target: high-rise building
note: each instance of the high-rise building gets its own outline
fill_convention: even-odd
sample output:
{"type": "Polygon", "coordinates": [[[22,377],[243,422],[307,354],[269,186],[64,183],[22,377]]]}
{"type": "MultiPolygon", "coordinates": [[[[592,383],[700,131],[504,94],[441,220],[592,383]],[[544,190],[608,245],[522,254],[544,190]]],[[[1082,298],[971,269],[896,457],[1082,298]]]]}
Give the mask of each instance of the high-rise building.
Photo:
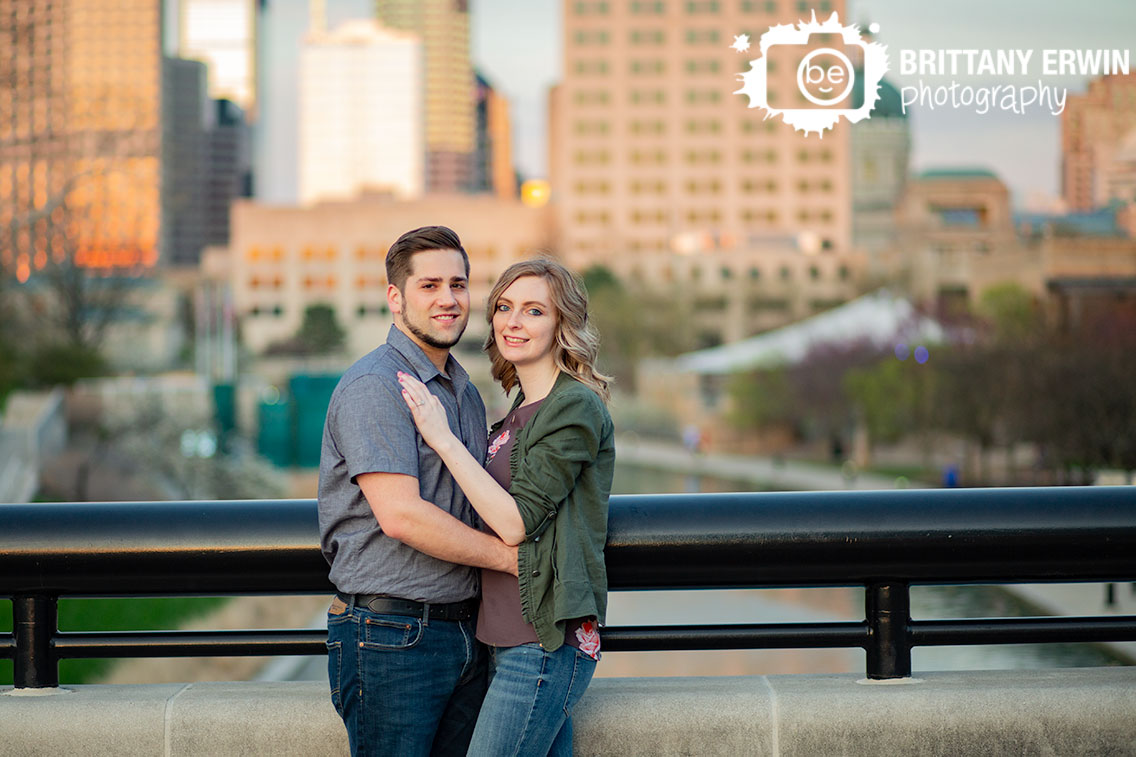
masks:
{"type": "Polygon", "coordinates": [[[201,251],[208,242],[206,231],[206,192],[210,168],[209,155],[210,148],[207,127],[207,67],[203,62],[174,58],[163,59],[162,139],[161,162],[163,219],[161,230],[161,246],[164,262],[177,265],[194,265],[199,261],[201,251]]]}
{"type": "Polygon", "coordinates": [[[515,170],[512,164],[512,153],[511,126],[508,100],[499,92],[480,74],[476,74],[476,113],[477,137],[470,188],[473,192],[490,192],[503,199],[517,197],[517,182],[515,170]]]}
{"type": "Polygon", "coordinates": [[[225,246],[229,243],[231,206],[235,198],[251,196],[252,185],[250,131],[241,108],[230,100],[211,100],[214,113],[208,139],[209,150],[208,163],[209,171],[205,188],[205,245],[225,246]]]}
{"type": "Polygon", "coordinates": [[[1107,75],[1090,82],[1087,93],[1069,95],[1062,116],[1062,194],[1070,211],[1087,211],[1104,206],[1114,199],[1130,202],[1135,198],[1125,196],[1129,183],[1126,178],[1131,170],[1126,144],[1136,141],[1136,74],[1124,75],[1107,75]]]}
{"type": "MultiPolygon", "coordinates": [[[[637,278],[649,277],[667,255],[693,256],[795,247],[804,255],[841,254],[851,243],[849,128],[844,122],[820,137],[805,135],[759,109],[748,109],[748,98],[736,94],[739,76],[758,55],[758,39],[770,26],[810,19],[813,6],[819,13],[844,12],[844,1],[818,3],[693,0],[685,2],[584,0],[564,3],[564,78],[554,93],[550,116],[550,157],[552,188],[563,252],[580,266],[596,260],[637,278]],[[730,47],[736,36],[747,34],[753,46],[745,55],[730,47]]],[[[778,65],[769,75],[769,97],[773,103],[805,102],[795,82],[796,65],[778,65]]],[[[805,47],[794,47],[785,56],[803,55],[805,47]]]]}
{"type": "Polygon", "coordinates": [[[155,265],[159,257],[159,228],[163,214],[161,190],[163,72],[160,5],[152,0],[0,0],[0,107],[0,230],[0,265],[23,282],[52,262],[71,260],[84,267],[136,271],[155,265]]]}
{"type": "Polygon", "coordinates": [[[177,19],[178,41],[176,53],[179,57],[203,61],[208,65],[208,90],[210,98],[232,100],[248,114],[255,114],[256,104],[256,0],[177,0],[177,19]]]}
{"type": "MultiPolygon", "coordinates": [[[[869,271],[874,274],[883,274],[883,253],[894,249],[898,237],[897,210],[907,183],[911,140],[908,119],[903,109],[899,91],[885,79],[879,85],[879,100],[869,120],[859,123],[851,132],[851,193],[853,213],[853,245],[867,254],[869,271]]],[[[863,81],[858,75],[857,82],[863,81]]]]}
{"type": "Polygon", "coordinates": [[[426,189],[430,192],[461,192],[469,186],[475,143],[475,87],[470,52],[469,8],[467,0],[375,0],[375,16],[385,26],[413,33],[421,39],[424,47],[425,72],[424,79],[426,159],[426,189]]]}
{"type": "Polygon", "coordinates": [[[310,32],[301,51],[300,80],[299,158],[300,202],[306,204],[325,199],[348,199],[365,190],[385,190],[404,198],[419,196],[423,189],[423,158],[421,43],[414,35],[388,29],[373,20],[350,20],[330,33],[317,27],[310,32]]]}
{"type": "Polygon", "coordinates": [[[258,0],[256,47],[257,105],[258,116],[253,123],[254,194],[259,201],[276,204],[295,204],[298,200],[298,100],[299,52],[309,25],[309,10],[306,3],[295,0],[258,0]]]}

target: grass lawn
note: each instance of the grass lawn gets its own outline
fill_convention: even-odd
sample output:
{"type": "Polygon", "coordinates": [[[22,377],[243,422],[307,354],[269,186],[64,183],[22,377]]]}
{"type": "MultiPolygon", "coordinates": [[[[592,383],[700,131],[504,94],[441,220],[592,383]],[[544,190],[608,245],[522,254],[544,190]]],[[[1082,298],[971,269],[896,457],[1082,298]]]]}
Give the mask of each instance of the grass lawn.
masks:
{"type": "MultiPolygon", "coordinates": [[[[143,630],[173,630],[190,620],[205,614],[228,602],[229,598],[211,597],[195,598],[128,598],[60,599],[58,614],[60,631],[143,630]]],[[[88,683],[95,680],[113,665],[113,659],[78,659],[61,661],[59,666],[60,684],[88,683]]],[[[0,603],[0,633],[10,633],[12,628],[11,602],[3,599],[0,603]]],[[[0,660],[0,685],[11,685],[13,681],[13,665],[11,660],[0,660]]]]}

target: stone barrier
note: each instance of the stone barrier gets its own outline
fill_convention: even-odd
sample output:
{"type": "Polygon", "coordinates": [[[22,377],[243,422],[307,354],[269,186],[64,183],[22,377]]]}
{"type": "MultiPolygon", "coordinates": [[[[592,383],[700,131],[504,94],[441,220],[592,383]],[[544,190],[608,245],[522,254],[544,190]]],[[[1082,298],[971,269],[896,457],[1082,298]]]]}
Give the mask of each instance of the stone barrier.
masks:
{"type": "MultiPolygon", "coordinates": [[[[870,682],[853,675],[798,675],[733,677],[596,679],[579,706],[575,718],[576,755],[960,755],[965,754],[1136,755],[1136,667],[933,673],[890,682],[870,682]]],[[[316,757],[347,754],[347,738],[322,682],[269,683],[245,682],[141,685],[87,685],[48,690],[0,689],[0,744],[4,755],[82,754],[89,756],[290,755],[316,757]]]]}

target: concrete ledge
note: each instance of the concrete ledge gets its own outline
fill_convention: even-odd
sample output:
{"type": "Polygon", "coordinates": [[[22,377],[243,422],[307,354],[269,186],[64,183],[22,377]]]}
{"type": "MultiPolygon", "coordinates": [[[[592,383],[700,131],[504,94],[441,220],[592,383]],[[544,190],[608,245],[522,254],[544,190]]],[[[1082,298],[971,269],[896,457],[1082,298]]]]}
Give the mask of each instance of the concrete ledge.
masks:
{"type": "MultiPolygon", "coordinates": [[[[843,755],[1076,754],[1136,755],[1136,667],[927,674],[914,683],[866,683],[853,675],[708,678],[596,679],[577,712],[575,723],[577,755],[843,755]]],[[[89,755],[346,755],[347,739],[322,682],[248,683],[74,687],[72,691],[32,696],[0,689],[0,742],[4,755],[80,754],[89,755]]]]}

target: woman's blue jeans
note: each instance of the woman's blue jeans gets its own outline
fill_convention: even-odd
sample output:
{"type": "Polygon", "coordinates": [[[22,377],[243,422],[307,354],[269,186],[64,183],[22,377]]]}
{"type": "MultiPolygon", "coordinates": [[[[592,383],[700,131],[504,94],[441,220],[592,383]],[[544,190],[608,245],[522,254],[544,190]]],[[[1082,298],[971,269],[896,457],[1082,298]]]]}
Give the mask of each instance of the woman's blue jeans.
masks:
{"type": "Polygon", "coordinates": [[[490,685],[478,718],[469,749],[471,757],[543,757],[547,755],[570,757],[572,753],[572,711],[586,689],[595,671],[596,660],[566,644],[550,654],[538,644],[531,643],[513,647],[490,647],[490,685]]]}

